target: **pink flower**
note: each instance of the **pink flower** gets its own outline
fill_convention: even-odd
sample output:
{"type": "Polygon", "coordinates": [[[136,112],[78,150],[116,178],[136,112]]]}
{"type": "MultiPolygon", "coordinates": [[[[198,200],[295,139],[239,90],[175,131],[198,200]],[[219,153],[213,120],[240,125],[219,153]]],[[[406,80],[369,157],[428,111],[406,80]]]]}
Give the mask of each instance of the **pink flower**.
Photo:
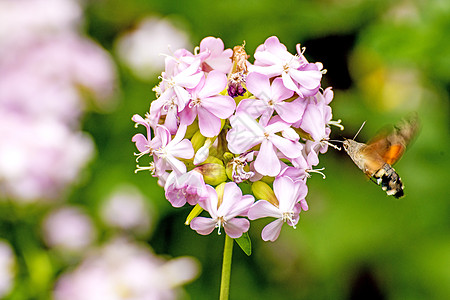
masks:
{"type": "Polygon", "coordinates": [[[187,201],[191,205],[196,205],[199,201],[208,197],[207,189],[203,177],[199,172],[194,170],[180,175],[175,172],[172,172],[167,179],[165,186],[165,195],[169,202],[175,207],[183,207],[187,201]]]}
{"type": "Polygon", "coordinates": [[[255,64],[250,67],[249,71],[263,74],[272,77],[281,75],[285,87],[295,92],[303,97],[315,94],[319,87],[322,74],[317,64],[309,64],[303,57],[295,56],[288,52],[285,45],[281,44],[276,36],[267,38],[264,44],[259,46],[254,54],[255,60],[255,64]]]}
{"type": "Polygon", "coordinates": [[[137,161],[142,156],[146,154],[152,155],[153,150],[160,147],[160,139],[152,139],[151,128],[148,119],[145,119],[140,116],[136,114],[132,118],[133,121],[136,122],[135,127],[139,125],[143,125],[146,129],[148,135],[146,136],[140,133],[136,134],[132,137],[132,142],[134,142],[136,146],[140,153],[134,155],[138,156],[137,161]]]}
{"type": "Polygon", "coordinates": [[[262,239],[265,241],[275,241],[279,236],[283,223],[285,222],[290,226],[295,227],[299,220],[299,214],[301,210],[299,201],[303,200],[307,193],[307,187],[303,180],[293,182],[291,178],[283,176],[284,177],[277,177],[273,184],[275,195],[279,203],[277,207],[266,200],[260,200],[253,204],[248,213],[249,220],[253,220],[266,217],[274,217],[277,219],[267,225],[262,232],[262,239]]]}
{"type": "Polygon", "coordinates": [[[263,126],[255,121],[252,117],[244,113],[240,113],[231,117],[230,121],[232,128],[227,134],[228,147],[231,152],[236,154],[240,154],[248,150],[257,145],[261,144],[259,152],[254,164],[255,171],[263,175],[274,176],[278,175],[281,169],[281,165],[277,153],[277,149],[283,153],[287,158],[294,158],[301,155],[302,145],[298,141],[299,137],[289,125],[275,116],[267,126],[263,126]],[[283,136],[276,135],[277,132],[282,132],[283,136]]]}
{"type": "Polygon", "coordinates": [[[199,59],[195,59],[189,67],[178,73],[177,72],[177,65],[174,63],[170,64],[170,69],[166,68],[166,72],[163,73],[163,80],[160,85],[161,91],[161,95],[151,103],[150,110],[151,115],[155,116],[155,119],[159,119],[159,116],[166,115],[166,119],[164,125],[169,129],[171,133],[175,133],[177,126],[177,113],[181,112],[192,97],[187,89],[193,89],[198,85],[204,76],[203,72],[199,71],[201,61],[199,59]]]}
{"type": "Polygon", "coordinates": [[[96,236],[96,231],[92,222],[88,215],[85,214],[81,209],[74,207],[65,207],[53,211],[46,217],[43,225],[44,239],[47,245],[66,252],[80,252],[90,246],[96,236]]]}
{"type": "Polygon", "coordinates": [[[246,154],[243,154],[239,156],[232,159],[229,163],[232,169],[232,178],[234,182],[239,183],[243,182],[243,181],[247,180],[255,175],[255,173],[251,171],[247,171],[243,168],[248,165],[246,164],[254,159],[254,151],[253,151],[246,154]]]}
{"type": "Polygon", "coordinates": [[[206,72],[213,70],[217,70],[225,74],[229,72],[231,68],[232,64],[231,57],[233,54],[233,50],[229,49],[224,50],[224,45],[223,41],[219,38],[210,37],[206,37],[201,41],[200,46],[200,51],[199,55],[203,57],[203,65],[202,69],[206,72]]]}
{"type": "Polygon", "coordinates": [[[191,91],[192,99],[180,115],[180,122],[190,126],[198,114],[198,123],[201,134],[207,137],[213,137],[219,134],[221,127],[221,119],[228,119],[233,113],[236,106],[235,101],[229,96],[219,95],[220,92],[226,88],[227,82],[226,75],[218,71],[212,71],[207,75],[206,79],[203,79],[197,87],[191,91]]]}
{"type": "Polygon", "coordinates": [[[243,99],[239,104],[237,108],[237,112],[246,112],[254,118],[261,116],[260,123],[266,125],[275,110],[284,122],[293,123],[297,121],[301,118],[304,105],[299,99],[291,102],[287,102],[283,101],[293,96],[294,92],[288,89],[284,86],[281,78],[276,78],[270,85],[269,77],[258,73],[250,73],[247,77],[246,84],[247,88],[257,99],[243,99]]]}
{"type": "Polygon", "coordinates": [[[311,102],[306,106],[305,111],[303,115],[301,123],[299,127],[305,131],[305,132],[309,133],[315,142],[320,142],[329,138],[328,137],[330,132],[326,130],[328,122],[331,120],[331,107],[322,102],[317,103],[311,102]]]}
{"type": "Polygon", "coordinates": [[[153,153],[155,169],[155,174],[159,176],[169,169],[181,174],[186,172],[186,165],[177,158],[188,159],[194,157],[194,150],[190,141],[186,139],[183,139],[186,131],[186,126],[180,126],[174,138],[171,140],[171,135],[168,129],[162,125],[158,125],[156,129],[156,134],[155,139],[159,139],[160,148],[154,150],[153,153]]]}
{"type": "Polygon", "coordinates": [[[217,227],[220,235],[220,228],[224,227],[226,233],[230,238],[239,238],[243,233],[248,231],[251,222],[244,218],[235,218],[238,216],[245,216],[248,210],[254,201],[253,195],[243,195],[236,183],[232,182],[229,182],[225,184],[222,203],[218,207],[218,197],[215,189],[210,186],[207,186],[209,197],[203,201],[200,202],[201,207],[210,213],[211,218],[201,217],[197,217],[192,220],[190,224],[192,229],[203,235],[208,235],[217,227]]]}

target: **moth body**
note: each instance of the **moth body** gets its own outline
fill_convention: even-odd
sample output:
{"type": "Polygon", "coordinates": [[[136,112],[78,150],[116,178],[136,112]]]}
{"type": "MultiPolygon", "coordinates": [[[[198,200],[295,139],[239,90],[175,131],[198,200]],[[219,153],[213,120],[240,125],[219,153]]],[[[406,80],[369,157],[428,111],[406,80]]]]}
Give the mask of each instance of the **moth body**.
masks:
{"type": "Polygon", "coordinates": [[[400,159],[407,145],[413,137],[417,134],[418,128],[418,120],[416,115],[411,118],[404,120],[391,131],[387,133],[380,134],[368,144],[357,142],[353,139],[345,139],[343,142],[344,149],[353,161],[364,173],[381,187],[388,195],[392,195],[396,198],[401,198],[404,194],[404,186],[399,176],[395,170],[391,165],[400,159]]]}

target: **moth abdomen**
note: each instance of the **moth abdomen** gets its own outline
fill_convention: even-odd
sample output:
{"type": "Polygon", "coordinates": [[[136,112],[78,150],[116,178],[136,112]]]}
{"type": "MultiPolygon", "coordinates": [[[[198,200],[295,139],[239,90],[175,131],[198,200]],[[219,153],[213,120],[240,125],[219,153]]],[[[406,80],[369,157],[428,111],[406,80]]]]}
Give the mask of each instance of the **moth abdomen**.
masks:
{"type": "Polygon", "coordinates": [[[399,176],[393,168],[389,164],[385,163],[382,168],[377,171],[373,176],[376,180],[377,184],[381,185],[382,189],[389,195],[393,195],[396,198],[401,198],[404,194],[403,190],[404,186],[399,176]]]}

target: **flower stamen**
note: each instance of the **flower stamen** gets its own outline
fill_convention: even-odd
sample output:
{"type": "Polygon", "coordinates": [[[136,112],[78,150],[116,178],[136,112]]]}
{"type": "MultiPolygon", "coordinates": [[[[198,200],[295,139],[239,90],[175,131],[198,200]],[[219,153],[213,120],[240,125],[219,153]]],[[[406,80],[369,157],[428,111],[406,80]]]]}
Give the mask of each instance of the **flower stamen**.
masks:
{"type": "Polygon", "coordinates": [[[305,170],[307,173],[307,177],[309,178],[311,177],[310,173],[317,173],[321,175],[322,175],[323,179],[326,179],[326,175],[322,172],[325,168],[322,168],[318,169],[309,169],[305,170]]]}
{"type": "Polygon", "coordinates": [[[336,121],[332,120],[328,122],[329,125],[333,125],[339,128],[340,128],[341,131],[344,130],[344,126],[341,124],[342,120],[340,119],[339,119],[336,121]]]}

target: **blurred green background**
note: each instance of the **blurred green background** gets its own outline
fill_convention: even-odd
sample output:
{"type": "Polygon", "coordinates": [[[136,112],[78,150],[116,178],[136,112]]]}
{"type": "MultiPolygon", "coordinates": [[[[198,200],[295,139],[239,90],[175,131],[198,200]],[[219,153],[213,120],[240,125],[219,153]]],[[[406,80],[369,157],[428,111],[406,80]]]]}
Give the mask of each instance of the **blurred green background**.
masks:
{"type": "MultiPolygon", "coordinates": [[[[331,149],[321,158],[319,167],[325,167],[326,179],[314,175],[308,181],[308,212],[303,212],[296,230],[286,226],[275,243],[263,242],[259,233],[268,220],[252,221],[250,232],[254,252],[249,258],[235,245],[233,258],[230,299],[445,299],[450,297],[450,203],[449,179],[450,161],[449,103],[450,81],[450,2],[442,0],[420,1],[355,0],[275,1],[203,1],[100,0],[85,3],[85,32],[117,57],[115,46],[118,37],[134,27],[143,18],[156,16],[165,18],[186,34],[191,44],[198,45],[205,36],[221,37],[227,49],[245,42],[247,53],[252,55],[257,46],[273,34],[294,53],[297,42],[306,47],[305,55],[312,62],[322,62],[327,71],[321,87],[332,86],[335,94],[332,106],[334,120],[341,118],[346,130],[333,129],[332,138],[353,137],[363,121],[368,121],[356,140],[367,141],[385,124],[394,124],[412,111],[417,111],[421,121],[421,133],[395,168],[404,181],[406,197],[400,200],[389,197],[376,185],[368,181],[345,153],[331,149]]],[[[139,79],[118,59],[120,78],[119,103],[113,111],[106,113],[89,112],[83,117],[83,130],[93,136],[97,150],[96,157],[83,174],[83,180],[69,193],[68,202],[83,206],[95,219],[100,202],[119,185],[126,183],[137,186],[152,202],[152,234],[145,239],[158,254],[174,257],[189,255],[198,259],[203,267],[200,276],[185,287],[187,299],[218,299],[224,235],[200,236],[183,224],[190,208],[174,209],[164,198],[163,190],[147,172],[135,174],[134,147],[130,138],[137,132],[130,118],[134,113],[145,114],[154,95],[152,88],[158,83],[157,74],[149,79],[139,79]]],[[[20,221],[10,221],[6,207],[1,214],[2,229],[12,240],[25,239],[36,254],[47,251],[41,245],[39,230],[26,231],[41,221],[43,207],[19,208],[20,221]],[[23,232],[16,232],[10,227],[25,228],[23,232]]],[[[18,272],[17,283],[10,299],[21,299],[19,290],[40,285],[30,278],[30,269],[18,272]]],[[[46,299],[50,283],[44,281],[39,288],[45,291],[28,294],[34,299],[46,299]]],[[[50,279],[57,275],[57,271],[37,267],[50,279]]],[[[108,237],[108,230],[97,221],[101,239],[108,237]]],[[[26,265],[24,258],[18,257],[19,268],[26,265]]]]}

